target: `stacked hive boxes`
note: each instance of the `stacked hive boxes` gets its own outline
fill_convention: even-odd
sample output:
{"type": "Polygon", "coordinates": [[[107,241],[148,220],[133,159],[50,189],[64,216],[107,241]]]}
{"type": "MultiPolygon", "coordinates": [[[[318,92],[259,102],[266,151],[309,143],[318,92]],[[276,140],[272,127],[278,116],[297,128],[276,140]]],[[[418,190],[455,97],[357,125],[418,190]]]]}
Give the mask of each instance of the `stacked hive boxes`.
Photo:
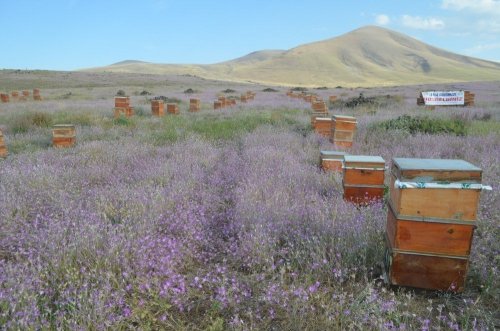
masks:
{"type": "Polygon", "coordinates": [[[337,151],[320,151],[320,161],[321,167],[324,171],[341,172],[343,171],[345,152],[337,151]]]}
{"type": "Polygon", "coordinates": [[[33,89],[33,99],[37,101],[41,101],[42,99],[41,95],[40,94],[40,90],[38,89],[33,89]]]}
{"type": "Polygon", "coordinates": [[[19,92],[17,91],[13,91],[12,90],[11,95],[14,100],[17,100],[19,97],[19,92]]]}
{"type": "Polygon", "coordinates": [[[218,101],[220,102],[221,108],[225,108],[228,105],[227,102],[226,98],[224,96],[220,96],[219,98],[218,96],[218,101]]]}
{"type": "Polygon", "coordinates": [[[344,158],[344,173],[343,177],[344,199],[357,203],[363,203],[382,199],[384,194],[385,162],[383,158],[379,156],[345,155],[344,158]]]}
{"type": "Polygon", "coordinates": [[[5,103],[10,101],[9,94],[2,94],[4,93],[0,94],[0,100],[5,103]]]}
{"type": "Polygon", "coordinates": [[[23,89],[22,94],[24,97],[29,97],[30,96],[30,92],[28,90],[24,90],[23,89]]]}
{"type": "Polygon", "coordinates": [[[481,188],[482,170],[466,161],[458,160],[394,158],[391,173],[390,196],[386,230],[388,248],[386,252],[385,264],[388,281],[392,284],[430,289],[463,292],[467,269],[481,188]]]}
{"type": "Polygon", "coordinates": [[[76,133],[75,126],[70,124],[57,124],[59,125],[54,125],[52,130],[53,136],[52,142],[54,147],[71,147],[75,145],[76,139],[76,133]]]}
{"type": "Polygon", "coordinates": [[[328,115],[322,112],[313,112],[311,116],[311,126],[314,128],[316,120],[316,118],[323,117],[327,116],[328,115]]]}
{"type": "Polygon", "coordinates": [[[167,112],[170,114],[179,114],[179,108],[177,104],[173,103],[169,103],[168,105],[167,103],[167,112]]]}
{"type": "Polygon", "coordinates": [[[221,109],[222,107],[222,103],[219,101],[214,101],[214,110],[221,109]]]}
{"type": "Polygon", "coordinates": [[[324,137],[329,138],[331,134],[332,130],[332,122],[333,124],[332,118],[328,117],[316,117],[314,120],[313,125],[314,131],[318,134],[324,137]]]}
{"type": "Polygon", "coordinates": [[[4,141],[4,139],[2,131],[0,129],[0,157],[4,158],[7,157],[8,153],[8,151],[4,141]]]}
{"type": "Polygon", "coordinates": [[[321,101],[314,101],[312,104],[312,108],[314,112],[318,112],[327,113],[328,111],[326,104],[324,101],[320,100],[321,101]]]}
{"type": "Polygon", "coordinates": [[[242,103],[246,103],[248,100],[247,94],[243,94],[240,96],[240,100],[242,103]]]}
{"type": "Polygon", "coordinates": [[[200,99],[197,99],[191,98],[190,101],[189,111],[192,112],[196,112],[200,111],[201,107],[200,99]]]}
{"type": "Polygon", "coordinates": [[[339,115],[334,115],[333,118],[331,137],[332,142],[338,146],[347,147],[347,148],[352,147],[353,140],[355,131],[356,131],[357,121],[355,117],[339,115]]]}
{"type": "Polygon", "coordinates": [[[115,118],[117,118],[121,116],[119,115],[124,115],[128,117],[132,116],[133,114],[133,107],[130,107],[130,98],[128,97],[115,97],[115,103],[114,114],[115,118]]]}
{"type": "Polygon", "coordinates": [[[163,116],[164,114],[164,104],[163,100],[151,100],[151,108],[153,116],[163,116]]]}

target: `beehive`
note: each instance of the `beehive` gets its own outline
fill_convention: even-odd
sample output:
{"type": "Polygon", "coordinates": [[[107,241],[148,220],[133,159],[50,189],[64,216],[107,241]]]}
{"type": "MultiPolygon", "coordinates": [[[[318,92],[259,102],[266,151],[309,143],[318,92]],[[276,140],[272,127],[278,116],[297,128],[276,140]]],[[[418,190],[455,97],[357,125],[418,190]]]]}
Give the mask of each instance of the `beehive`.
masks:
{"type": "Polygon", "coordinates": [[[321,167],[324,171],[339,172],[343,172],[344,158],[347,153],[340,151],[320,151],[320,161],[321,167]]]}
{"type": "Polygon", "coordinates": [[[248,96],[246,94],[242,94],[240,97],[240,102],[245,103],[248,101],[248,96]]]}
{"type": "Polygon", "coordinates": [[[22,93],[23,96],[28,97],[30,96],[30,92],[27,90],[23,90],[22,93]]]}
{"type": "Polygon", "coordinates": [[[17,91],[11,91],[11,95],[13,99],[18,99],[19,97],[19,92],[17,91]]]}
{"type": "Polygon", "coordinates": [[[227,101],[229,101],[229,105],[231,106],[235,106],[236,104],[236,99],[232,98],[227,101]]]}
{"type": "Polygon", "coordinates": [[[128,97],[115,97],[114,117],[117,118],[123,115],[123,116],[130,117],[134,114],[134,110],[133,107],[130,107],[130,98],[128,97]]]}
{"type": "Polygon", "coordinates": [[[71,147],[75,145],[76,139],[76,133],[75,126],[70,124],[57,124],[59,125],[54,125],[52,130],[53,136],[52,140],[53,144],[53,147],[71,147]]]}
{"type": "Polygon", "coordinates": [[[247,100],[253,100],[255,97],[256,93],[252,91],[247,91],[247,100]]]}
{"type": "Polygon", "coordinates": [[[331,95],[333,96],[329,96],[329,101],[330,103],[334,103],[337,99],[337,96],[331,95]]]}
{"type": "Polygon", "coordinates": [[[152,114],[153,116],[157,116],[159,117],[164,115],[164,104],[163,100],[151,100],[151,106],[152,114]]]}
{"type": "Polygon", "coordinates": [[[321,117],[326,117],[326,114],[322,112],[313,112],[311,116],[311,127],[312,125],[313,129],[315,124],[316,118],[321,117]]]}
{"type": "Polygon", "coordinates": [[[394,158],[391,173],[390,196],[386,228],[387,248],[385,263],[388,281],[392,284],[430,289],[458,292],[463,291],[477,214],[477,209],[481,188],[482,170],[466,161],[459,160],[394,158]]]}
{"type": "Polygon", "coordinates": [[[168,105],[167,103],[167,112],[170,114],[179,114],[179,108],[177,104],[173,103],[169,103],[168,105]]]}
{"type": "Polygon", "coordinates": [[[328,109],[325,102],[323,101],[315,101],[312,103],[312,107],[313,111],[317,112],[321,112],[325,113],[329,110],[328,109]]]}
{"type": "Polygon", "coordinates": [[[118,108],[125,108],[130,106],[130,98],[128,97],[115,97],[115,107],[118,108]]]}
{"type": "Polygon", "coordinates": [[[332,124],[331,141],[335,144],[339,146],[346,147],[352,147],[355,131],[356,131],[357,121],[355,117],[340,115],[334,115],[332,118],[333,122],[332,124]]]}
{"type": "Polygon", "coordinates": [[[315,132],[320,135],[329,138],[332,131],[332,119],[328,117],[316,117],[314,121],[313,127],[315,132]]]}
{"type": "Polygon", "coordinates": [[[201,107],[201,104],[199,99],[191,98],[190,101],[189,111],[192,112],[196,112],[200,111],[201,107]]]}
{"type": "Polygon", "coordinates": [[[379,156],[349,155],[345,155],[344,158],[343,181],[344,193],[344,199],[357,203],[363,203],[382,199],[384,194],[385,162],[383,158],[379,156]]]}
{"type": "Polygon", "coordinates": [[[6,103],[10,101],[9,94],[2,94],[4,93],[0,94],[0,100],[5,103],[6,103]]]}
{"type": "Polygon", "coordinates": [[[35,96],[36,95],[40,95],[40,90],[36,88],[34,89],[33,90],[33,95],[35,96]]]}
{"type": "Polygon", "coordinates": [[[40,90],[35,88],[34,90],[33,88],[33,99],[37,101],[41,101],[42,100],[42,96],[40,94],[40,90]]]}
{"type": "Polygon", "coordinates": [[[8,156],[8,151],[4,141],[4,139],[2,131],[0,129],[0,157],[4,158],[8,156]]]}
{"type": "Polygon", "coordinates": [[[226,98],[224,96],[220,96],[219,98],[218,96],[218,101],[220,102],[221,106],[221,108],[223,108],[227,106],[228,105],[227,102],[226,98]]]}
{"type": "Polygon", "coordinates": [[[221,109],[222,107],[222,103],[219,101],[214,101],[214,110],[221,109]]]}

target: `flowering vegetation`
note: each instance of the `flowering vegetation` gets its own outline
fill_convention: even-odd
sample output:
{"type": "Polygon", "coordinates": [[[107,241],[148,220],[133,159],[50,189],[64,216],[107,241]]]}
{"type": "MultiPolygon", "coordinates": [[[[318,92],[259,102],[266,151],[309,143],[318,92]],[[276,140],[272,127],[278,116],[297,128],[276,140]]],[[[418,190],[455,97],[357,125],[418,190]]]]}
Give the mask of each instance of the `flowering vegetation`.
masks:
{"type": "MultiPolygon", "coordinates": [[[[207,106],[200,112],[154,118],[147,113],[120,122],[112,119],[112,97],[119,86],[74,90],[79,99],[57,99],[67,89],[53,88],[43,102],[1,105],[0,121],[11,155],[0,163],[0,329],[173,329],[244,330],[251,329],[292,330],[315,329],[494,329],[498,322],[499,270],[500,145],[498,100],[490,96],[497,86],[471,84],[468,88],[478,90],[477,101],[484,94],[484,104],[468,109],[456,108],[431,112],[417,108],[410,88],[367,90],[364,94],[400,93],[399,103],[382,108],[339,108],[334,111],[357,116],[359,124],[351,154],[381,155],[389,163],[392,157],[461,158],[483,168],[483,182],[494,186],[494,191],[482,194],[465,293],[458,295],[386,286],[381,279],[387,209],[382,202],[359,208],[342,200],[341,176],[322,172],[318,167],[320,149],[335,149],[328,141],[310,131],[309,104],[288,98],[282,93],[258,93],[254,102],[215,112],[207,106]],[[458,117],[468,125],[467,135],[410,133],[403,130],[372,130],[379,122],[423,111],[430,118],[453,119],[458,117]],[[49,124],[71,122],[77,125],[77,147],[70,149],[51,149],[49,124]]],[[[203,102],[211,103],[222,86],[208,83],[196,87],[203,102]]],[[[147,86],[154,93],[184,99],[185,82],[172,91],[147,86]]],[[[360,91],[318,90],[323,95],[345,93],[355,97],[360,91]]],[[[132,103],[139,103],[146,97],[132,96],[132,103]]],[[[234,90],[245,90],[249,87],[231,86],[234,90]]]]}

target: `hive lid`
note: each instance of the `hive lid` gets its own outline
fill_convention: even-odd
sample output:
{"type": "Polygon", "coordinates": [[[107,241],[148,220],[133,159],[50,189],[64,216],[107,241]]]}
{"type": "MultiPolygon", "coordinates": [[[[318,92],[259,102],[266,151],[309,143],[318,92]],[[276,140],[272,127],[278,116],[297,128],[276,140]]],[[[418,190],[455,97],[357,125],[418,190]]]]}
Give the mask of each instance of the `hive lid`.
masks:
{"type": "Polygon", "coordinates": [[[316,119],[314,120],[319,121],[332,121],[332,119],[328,117],[316,117],[316,119]]]}
{"type": "Polygon", "coordinates": [[[339,160],[343,159],[346,154],[347,156],[347,153],[346,152],[336,151],[326,151],[322,150],[324,151],[320,151],[321,158],[324,159],[339,159],[339,160]]]}
{"type": "Polygon", "coordinates": [[[481,183],[482,169],[466,161],[459,159],[429,159],[407,158],[393,158],[393,172],[400,180],[409,180],[421,182],[451,181],[456,182],[464,182],[481,183]]]}
{"type": "Polygon", "coordinates": [[[353,155],[347,155],[344,157],[345,167],[348,168],[360,168],[381,169],[385,169],[385,161],[382,157],[378,156],[353,155]]]}
{"type": "Polygon", "coordinates": [[[333,115],[333,119],[337,121],[350,122],[357,122],[356,118],[351,116],[341,115],[333,115]]]}
{"type": "Polygon", "coordinates": [[[73,128],[76,126],[72,124],[56,124],[52,126],[54,127],[52,128],[57,129],[59,128],[64,129],[73,128]]]}

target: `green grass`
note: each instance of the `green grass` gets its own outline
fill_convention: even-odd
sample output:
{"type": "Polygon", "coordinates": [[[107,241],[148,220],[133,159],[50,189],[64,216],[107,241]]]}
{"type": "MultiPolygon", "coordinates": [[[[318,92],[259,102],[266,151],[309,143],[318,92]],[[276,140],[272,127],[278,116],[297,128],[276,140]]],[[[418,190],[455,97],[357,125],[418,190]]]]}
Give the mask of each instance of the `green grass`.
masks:
{"type": "Polygon", "coordinates": [[[458,136],[463,136],[467,134],[467,124],[465,121],[458,119],[432,118],[425,116],[418,116],[412,117],[408,115],[403,115],[393,119],[373,124],[370,129],[382,129],[387,131],[398,130],[407,132],[411,134],[421,133],[426,134],[454,134],[458,136]]]}
{"type": "Polygon", "coordinates": [[[500,121],[472,121],[468,129],[468,134],[473,135],[488,135],[492,133],[495,133],[500,134],[500,121]]]}

